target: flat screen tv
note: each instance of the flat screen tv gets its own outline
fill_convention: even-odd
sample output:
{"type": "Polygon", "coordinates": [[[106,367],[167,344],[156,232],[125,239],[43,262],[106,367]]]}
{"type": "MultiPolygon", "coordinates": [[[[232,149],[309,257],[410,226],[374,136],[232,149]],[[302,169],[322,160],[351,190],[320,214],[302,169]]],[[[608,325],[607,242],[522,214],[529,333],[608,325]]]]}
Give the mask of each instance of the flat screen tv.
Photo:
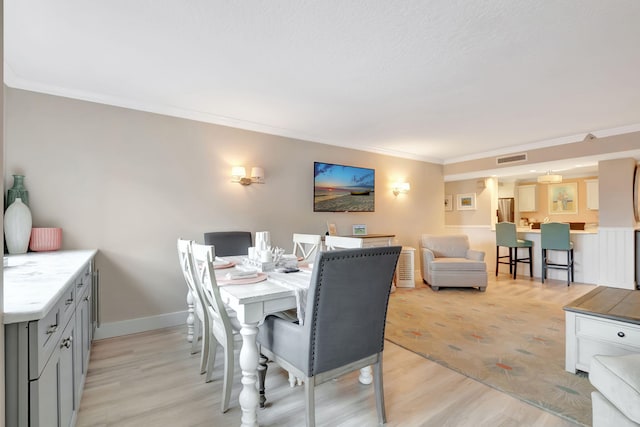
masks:
{"type": "Polygon", "coordinates": [[[375,169],[319,162],[314,162],[314,212],[375,212],[375,169]]]}

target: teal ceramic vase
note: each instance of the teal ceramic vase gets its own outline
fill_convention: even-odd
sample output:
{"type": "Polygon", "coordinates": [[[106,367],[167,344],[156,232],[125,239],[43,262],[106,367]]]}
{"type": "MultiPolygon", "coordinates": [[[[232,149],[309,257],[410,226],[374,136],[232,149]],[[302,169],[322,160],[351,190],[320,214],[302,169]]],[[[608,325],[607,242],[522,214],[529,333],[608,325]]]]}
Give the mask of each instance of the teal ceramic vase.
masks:
{"type": "Polygon", "coordinates": [[[9,254],[23,254],[27,252],[28,247],[31,234],[32,222],[32,216],[29,207],[24,204],[19,196],[15,200],[7,209],[4,216],[4,226],[5,240],[9,254]]]}
{"type": "Polygon", "coordinates": [[[14,180],[13,185],[7,192],[7,197],[5,205],[5,210],[19,197],[28,208],[29,204],[29,195],[27,190],[24,185],[24,175],[13,175],[14,180]]]}

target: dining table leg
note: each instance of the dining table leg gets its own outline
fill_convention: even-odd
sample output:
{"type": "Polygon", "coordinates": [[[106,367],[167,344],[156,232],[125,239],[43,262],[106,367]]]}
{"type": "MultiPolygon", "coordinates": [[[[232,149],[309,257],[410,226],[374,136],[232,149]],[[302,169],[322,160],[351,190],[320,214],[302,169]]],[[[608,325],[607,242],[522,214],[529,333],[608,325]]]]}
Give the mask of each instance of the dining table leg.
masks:
{"type": "Polygon", "coordinates": [[[186,296],[187,308],[187,317],[186,321],[187,327],[187,342],[193,342],[194,338],[197,342],[198,337],[196,336],[194,327],[195,321],[195,302],[191,290],[188,290],[186,296]]]}
{"type": "Polygon", "coordinates": [[[242,337],[242,345],[239,357],[239,362],[242,372],[242,389],[239,396],[239,401],[242,413],[241,422],[241,427],[258,427],[257,410],[259,402],[259,393],[256,385],[257,381],[257,371],[259,358],[259,354],[256,340],[256,336],[258,332],[258,322],[241,323],[240,333],[242,337]]]}

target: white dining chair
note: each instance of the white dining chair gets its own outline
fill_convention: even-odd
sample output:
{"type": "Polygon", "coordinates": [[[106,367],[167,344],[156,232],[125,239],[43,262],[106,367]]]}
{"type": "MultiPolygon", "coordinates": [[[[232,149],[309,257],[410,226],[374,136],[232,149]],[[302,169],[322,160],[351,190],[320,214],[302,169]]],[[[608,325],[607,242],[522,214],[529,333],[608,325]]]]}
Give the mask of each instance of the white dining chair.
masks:
{"type": "Polygon", "coordinates": [[[191,253],[191,241],[178,238],[177,244],[180,266],[183,275],[193,302],[193,307],[190,307],[193,313],[188,321],[193,321],[193,336],[192,341],[191,354],[198,353],[198,342],[201,341],[201,351],[200,373],[205,373],[209,347],[209,335],[210,337],[208,314],[203,308],[203,297],[196,283],[195,273],[191,253]]]}
{"type": "Polygon", "coordinates": [[[223,413],[228,410],[233,381],[234,365],[234,339],[239,333],[241,326],[234,312],[226,307],[221,298],[215,275],[214,264],[215,257],[214,246],[191,243],[191,249],[196,276],[196,286],[200,287],[203,297],[204,306],[209,316],[209,327],[212,339],[210,339],[206,369],[207,373],[206,378],[207,383],[212,380],[213,371],[218,343],[223,348],[224,356],[223,395],[221,407],[223,413]]]}
{"type": "Polygon", "coordinates": [[[330,236],[325,236],[325,245],[327,250],[342,249],[350,249],[361,248],[363,247],[364,239],[360,238],[349,237],[343,236],[330,236]]]}
{"type": "Polygon", "coordinates": [[[302,257],[302,261],[307,261],[315,254],[319,247],[321,243],[321,236],[319,235],[294,233],[293,236],[294,247],[292,252],[294,255],[302,257]]]}

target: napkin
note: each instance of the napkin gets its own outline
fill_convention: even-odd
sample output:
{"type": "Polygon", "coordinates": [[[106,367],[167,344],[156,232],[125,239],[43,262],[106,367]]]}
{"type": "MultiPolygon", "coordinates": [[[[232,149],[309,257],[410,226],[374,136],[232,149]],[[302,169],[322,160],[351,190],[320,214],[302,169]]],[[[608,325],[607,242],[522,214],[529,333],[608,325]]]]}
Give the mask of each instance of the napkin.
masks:
{"type": "Polygon", "coordinates": [[[236,270],[228,273],[226,274],[226,278],[230,280],[239,279],[243,279],[257,277],[258,273],[256,269],[241,269],[237,267],[236,266],[236,270]]]}
{"type": "Polygon", "coordinates": [[[215,257],[214,264],[213,262],[214,266],[226,265],[229,264],[229,261],[223,258],[217,257],[215,257]]]}

